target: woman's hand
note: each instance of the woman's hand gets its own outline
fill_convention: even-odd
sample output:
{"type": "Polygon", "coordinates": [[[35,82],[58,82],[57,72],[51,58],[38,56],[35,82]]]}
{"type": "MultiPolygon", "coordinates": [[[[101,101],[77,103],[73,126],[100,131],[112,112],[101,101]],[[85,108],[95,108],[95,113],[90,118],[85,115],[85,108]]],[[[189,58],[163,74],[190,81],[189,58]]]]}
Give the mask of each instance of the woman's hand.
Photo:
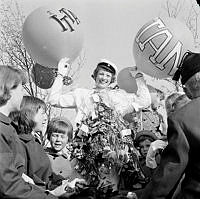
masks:
{"type": "Polygon", "coordinates": [[[138,71],[136,66],[134,67],[132,67],[129,72],[130,72],[131,76],[136,79],[137,78],[143,77],[143,74],[139,71],[138,71]]]}
{"type": "Polygon", "coordinates": [[[69,62],[69,58],[63,58],[59,61],[58,65],[58,69],[57,73],[63,76],[66,76],[69,70],[69,66],[70,66],[69,62]]]}

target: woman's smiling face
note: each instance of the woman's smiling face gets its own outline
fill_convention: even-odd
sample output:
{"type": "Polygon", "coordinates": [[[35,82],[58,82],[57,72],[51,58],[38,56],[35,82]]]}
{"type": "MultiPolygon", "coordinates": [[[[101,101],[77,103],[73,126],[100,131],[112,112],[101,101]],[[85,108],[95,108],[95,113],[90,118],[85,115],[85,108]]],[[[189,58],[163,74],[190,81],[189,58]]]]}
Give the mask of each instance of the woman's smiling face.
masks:
{"type": "Polygon", "coordinates": [[[97,74],[95,82],[96,80],[96,87],[98,88],[102,88],[100,89],[106,88],[110,85],[112,78],[112,73],[107,71],[103,69],[99,69],[99,72],[98,70],[97,74]]]}

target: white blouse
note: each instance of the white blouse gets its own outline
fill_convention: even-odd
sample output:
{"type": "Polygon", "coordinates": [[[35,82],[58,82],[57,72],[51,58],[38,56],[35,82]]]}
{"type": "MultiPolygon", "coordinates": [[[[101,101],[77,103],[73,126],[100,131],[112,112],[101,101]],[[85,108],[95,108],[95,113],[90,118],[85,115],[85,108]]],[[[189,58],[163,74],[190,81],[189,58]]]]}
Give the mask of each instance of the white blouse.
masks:
{"type": "Polygon", "coordinates": [[[97,91],[94,89],[77,88],[70,92],[64,93],[58,91],[50,94],[49,99],[49,104],[57,106],[67,108],[74,108],[77,110],[77,114],[75,120],[76,123],[80,123],[81,121],[85,119],[89,116],[95,117],[94,106],[96,101],[97,103],[100,97],[106,105],[115,110],[115,111],[123,116],[128,113],[132,113],[135,109],[137,112],[139,108],[143,108],[148,107],[151,103],[151,98],[147,87],[143,79],[137,78],[136,81],[138,88],[137,94],[132,93],[128,93],[121,89],[104,89],[100,91],[97,91]]]}

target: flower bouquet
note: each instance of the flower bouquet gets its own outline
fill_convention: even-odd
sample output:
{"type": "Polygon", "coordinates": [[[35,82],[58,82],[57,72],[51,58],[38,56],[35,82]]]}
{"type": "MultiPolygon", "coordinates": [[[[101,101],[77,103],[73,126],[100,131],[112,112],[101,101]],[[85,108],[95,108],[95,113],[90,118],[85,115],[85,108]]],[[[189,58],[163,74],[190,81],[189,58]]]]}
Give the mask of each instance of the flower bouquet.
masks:
{"type": "Polygon", "coordinates": [[[136,150],[133,144],[131,136],[127,137],[128,136],[122,137],[121,132],[124,129],[126,129],[128,124],[113,110],[100,101],[101,102],[96,103],[95,110],[97,117],[94,118],[90,117],[84,120],[75,132],[75,136],[72,145],[71,158],[75,158],[78,160],[75,168],[82,176],[87,182],[89,186],[91,186],[95,188],[98,196],[101,198],[108,198],[108,196],[113,194],[118,191],[121,173],[124,169],[132,170],[134,174],[139,172],[140,170],[137,163],[138,159],[136,150]]]}

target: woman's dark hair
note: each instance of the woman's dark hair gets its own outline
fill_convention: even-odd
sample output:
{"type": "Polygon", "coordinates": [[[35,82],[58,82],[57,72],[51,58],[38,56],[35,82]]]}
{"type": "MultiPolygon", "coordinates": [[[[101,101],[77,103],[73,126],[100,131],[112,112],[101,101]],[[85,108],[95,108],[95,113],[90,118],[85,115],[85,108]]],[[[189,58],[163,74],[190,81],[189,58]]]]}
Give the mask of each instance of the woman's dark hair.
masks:
{"type": "Polygon", "coordinates": [[[31,109],[29,110],[33,111],[34,114],[37,114],[38,110],[41,108],[45,110],[45,112],[47,108],[45,102],[42,100],[36,97],[32,96],[24,96],[22,100],[20,108],[21,110],[24,109],[31,109]]]}
{"type": "Polygon", "coordinates": [[[47,132],[46,130],[47,138],[49,141],[51,136],[51,135],[53,132],[56,133],[67,134],[69,142],[70,140],[71,142],[73,135],[73,127],[70,121],[66,118],[62,118],[58,117],[59,118],[53,118],[49,123],[47,127],[47,132]]]}
{"type": "Polygon", "coordinates": [[[0,106],[4,106],[11,97],[10,92],[13,89],[17,88],[17,87],[20,83],[24,84],[26,83],[26,79],[25,75],[21,70],[16,67],[1,65],[0,66],[0,106]]]}
{"type": "Polygon", "coordinates": [[[34,120],[34,114],[35,116],[34,112],[28,109],[24,109],[19,111],[14,111],[9,114],[10,119],[12,120],[17,127],[17,133],[20,134],[30,134],[33,130],[35,128],[36,124],[34,120]]]}

